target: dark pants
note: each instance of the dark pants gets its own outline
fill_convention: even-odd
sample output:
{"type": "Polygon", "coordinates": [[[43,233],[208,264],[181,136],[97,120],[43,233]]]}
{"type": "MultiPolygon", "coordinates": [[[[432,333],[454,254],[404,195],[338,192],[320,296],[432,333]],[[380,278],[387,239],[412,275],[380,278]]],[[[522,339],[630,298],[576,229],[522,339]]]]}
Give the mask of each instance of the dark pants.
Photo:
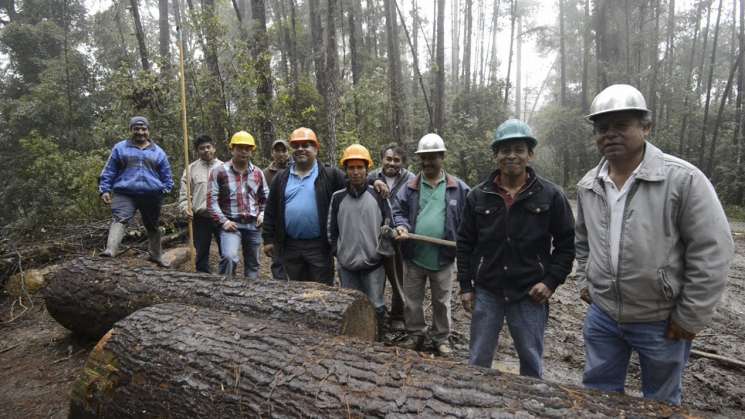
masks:
{"type": "Polygon", "coordinates": [[[327,251],[327,246],[322,239],[298,240],[287,238],[281,257],[285,272],[289,280],[294,281],[309,281],[322,283],[328,285],[333,285],[334,281],[334,268],[332,256],[327,251]]]}
{"type": "Polygon", "coordinates": [[[387,279],[390,284],[392,293],[389,315],[390,320],[404,320],[404,304],[402,296],[402,290],[400,289],[398,284],[402,284],[404,276],[403,267],[403,259],[400,251],[400,247],[397,242],[395,245],[396,249],[395,255],[384,259],[384,266],[387,279]]]}
{"type": "Polygon", "coordinates": [[[193,218],[192,223],[194,238],[194,244],[196,252],[196,264],[195,268],[197,272],[211,273],[209,260],[211,243],[214,238],[218,246],[218,250],[221,250],[220,241],[220,226],[215,223],[209,216],[202,216],[198,215],[193,218]]]}
{"type": "Polygon", "coordinates": [[[159,220],[163,198],[163,194],[151,195],[130,195],[114,192],[111,205],[114,221],[119,223],[126,224],[134,217],[136,211],[140,212],[144,226],[148,232],[155,232],[158,228],[159,220]]]}
{"type": "Polygon", "coordinates": [[[272,256],[271,268],[272,278],[275,280],[287,280],[283,264],[281,255],[276,252],[273,258],[272,256]]]}

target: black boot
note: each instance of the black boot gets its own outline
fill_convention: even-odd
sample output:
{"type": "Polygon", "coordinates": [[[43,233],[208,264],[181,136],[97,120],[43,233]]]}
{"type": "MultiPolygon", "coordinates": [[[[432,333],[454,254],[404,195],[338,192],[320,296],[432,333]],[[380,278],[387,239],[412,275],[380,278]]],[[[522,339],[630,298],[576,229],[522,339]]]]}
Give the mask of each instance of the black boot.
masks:
{"type": "Polygon", "coordinates": [[[386,322],[385,320],[386,314],[386,310],[384,306],[382,307],[376,308],[376,312],[377,334],[377,341],[381,342],[383,340],[385,332],[385,326],[386,322]]]}

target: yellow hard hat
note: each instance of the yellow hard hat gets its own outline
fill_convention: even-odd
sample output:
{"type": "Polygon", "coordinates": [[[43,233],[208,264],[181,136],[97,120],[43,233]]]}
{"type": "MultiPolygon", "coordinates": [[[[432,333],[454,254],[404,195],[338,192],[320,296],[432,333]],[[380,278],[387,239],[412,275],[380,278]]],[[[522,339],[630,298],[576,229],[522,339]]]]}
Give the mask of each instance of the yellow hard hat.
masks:
{"type": "Polygon", "coordinates": [[[344,166],[346,161],[351,160],[363,160],[367,162],[367,167],[370,168],[373,164],[373,162],[369,152],[365,147],[359,144],[352,144],[345,149],[342,157],[340,160],[340,165],[344,166]]]}
{"type": "Polygon", "coordinates": [[[244,145],[248,145],[254,148],[256,147],[255,139],[252,135],[245,131],[238,131],[232,136],[229,145],[231,149],[233,145],[239,144],[244,145]]]}

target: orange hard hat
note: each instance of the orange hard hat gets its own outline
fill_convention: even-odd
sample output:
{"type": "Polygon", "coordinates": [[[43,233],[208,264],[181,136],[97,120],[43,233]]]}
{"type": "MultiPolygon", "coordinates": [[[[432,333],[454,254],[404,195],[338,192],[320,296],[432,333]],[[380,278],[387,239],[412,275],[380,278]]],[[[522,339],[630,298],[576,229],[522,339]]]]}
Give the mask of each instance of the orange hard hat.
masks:
{"type": "Polygon", "coordinates": [[[359,144],[352,144],[345,149],[342,157],[340,160],[340,165],[344,166],[346,161],[351,160],[362,160],[367,162],[367,167],[369,168],[373,165],[373,161],[367,148],[359,144]]]}
{"type": "Polygon", "coordinates": [[[301,127],[294,130],[291,135],[289,141],[290,143],[294,142],[307,141],[311,141],[315,143],[316,147],[320,149],[320,144],[314,131],[308,128],[301,127]]]}

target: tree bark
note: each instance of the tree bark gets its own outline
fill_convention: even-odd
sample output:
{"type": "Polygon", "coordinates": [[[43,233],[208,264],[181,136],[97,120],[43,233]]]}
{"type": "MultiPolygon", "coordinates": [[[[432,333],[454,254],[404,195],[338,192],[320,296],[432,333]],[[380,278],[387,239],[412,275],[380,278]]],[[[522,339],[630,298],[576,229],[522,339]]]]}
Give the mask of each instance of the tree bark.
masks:
{"type": "Polygon", "coordinates": [[[721,15],[723,0],[720,0],[717,15],[715,26],[714,37],[712,43],[712,48],[711,59],[708,78],[706,98],[705,103],[703,121],[701,127],[701,134],[699,148],[699,153],[697,162],[700,167],[703,167],[705,160],[705,148],[706,142],[707,126],[711,96],[711,91],[713,84],[714,63],[715,64],[721,15]]]}
{"type": "Polygon", "coordinates": [[[695,61],[696,45],[698,40],[701,16],[702,12],[702,3],[699,3],[696,7],[696,16],[694,26],[694,32],[687,74],[684,97],[683,112],[683,117],[681,123],[681,130],[679,136],[678,156],[685,157],[687,154],[687,142],[686,137],[688,129],[688,120],[690,113],[691,88],[690,81],[692,79],[695,66],[695,61]]]}
{"type": "Polygon", "coordinates": [[[508,58],[507,65],[507,74],[505,80],[505,85],[504,102],[503,104],[506,109],[509,102],[509,98],[510,82],[512,62],[513,52],[513,48],[515,37],[516,11],[516,0],[511,0],[510,12],[511,16],[510,33],[510,42],[508,58]]]}
{"type": "Polygon", "coordinates": [[[258,84],[256,88],[257,98],[257,106],[259,113],[259,125],[261,128],[261,138],[262,154],[266,160],[271,159],[271,148],[275,138],[275,131],[272,119],[273,85],[271,69],[271,55],[269,51],[269,44],[266,27],[266,9],[264,0],[251,0],[251,7],[253,23],[252,28],[253,40],[252,53],[258,78],[258,84]]]}
{"type": "Polygon", "coordinates": [[[336,121],[338,110],[338,100],[337,81],[339,78],[339,69],[337,52],[336,29],[336,9],[338,0],[328,0],[327,4],[326,47],[326,75],[324,97],[327,115],[327,125],[328,129],[327,138],[327,143],[328,157],[331,162],[337,162],[337,157],[336,121]]]}
{"type": "Polygon", "coordinates": [[[70,416],[82,418],[179,417],[306,417],[329,418],[394,417],[440,417],[463,418],[486,417],[632,417],[685,416],[685,410],[658,402],[616,394],[605,394],[568,385],[561,385],[446,361],[423,358],[415,352],[310,332],[290,325],[238,315],[229,312],[176,304],[163,304],[141,310],[120,322],[92,350],[80,379],[72,387],[70,416]]]}
{"type": "Polygon", "coordinates": [[[171,28],[168,19],[168,6],[169,0],[159,0],[159,51],[162,64],[162,72],[167,74],[170,70],[170,64],[171,60],[170,51],[170,32],[171,28]]]}
{"type": "Polygon", "coordinates": [[[731,89],[736,72],[739,67],[743,52],[741,49],[731,66],[731,67],[725,89],[722,95],[719,109],[715,120],[711,143],[710,142],[709,158],[706,167],[705,174],[713,181],[715,177],[715,172],[714,161],[719,131],[725,106],[728,100],[731,89]]]}
{"type": "Polygon", "coordinates": [[[319,0],[308,0],[308,6],[310,23],[311,45],[314,66],[316,78],[316,87],[319,94],[325,96],[326,87],[324,50],[323,32],[321,20],[319,0]]]}
{"type": "Polygon", "coordinates": [[[464,31],[463,35],[464,39],[463,66],[463,85],[465,92],[469,92],[471,85],[471,63],[472,37],[473,15],[472,11],[473,7],[473,0],[465,0],[465,4],[464,13],[465,17],[464,26],[464,31]]]}
{"type": "MultiPolygon", "coordinates": [[[[418,60],[417,45],[416,41],[418,37],[415,35],[413,43],[410,35],[407,29],[403,15],[396,1],[397,0],[393,0],[399,16],[401,20],[403,29],[412,52],[413,62],[416,77],[420,86],[424,100],[428,115],[428,132],[432,132],[434,129],[434,125],[432,112],[432,108],[429,101],[423,79],[421,74],[418,60]]],[[[416,7],[413,13],[414,13],[414,24],[417,24],[416,7]]],[[[414,93],[413,97],[416,98],[418,95],[414,93]]],[[[416,91],[416,84],[413,89],[416,91]]]]}
{"type": "Polygon", "coordinates": [[[451,58],[451,82],[457,89],[458,82],[460,79],[459,65],[460,67],[460,33],[461,29],[460,18],[460,0],[451,0],[451,58]]]}
{"type": "Polygon", "coordinates": [[[652,68],[652,73],[650,78],[647,99],[649,104],[649,108],[652,112],[651,116],[653,120],[652,130],[652,134],[654,134],[658,115],[657,102],[657,98],[659,87],[657,84],[658,80],[659,66],[658,51],[660,11],[660,0],[655,0],[652,11],[654,15],[655,23],[651,44],[649,50],[649,64],[652,68]]]}
{"type": "Polygon", "coordinates": [[[500,5],[500,0],[496,0],[493,11],[492,24],[490,30],[491,36],[489,52],[490,56],[489,63],[489,84],[491,85],[495,84],[498,78],[498,63],[497,52],[498,54],[497,40],[498,24],[500,5]]]}
{"type": "Polygon", "coordinates": [[[442,134],[444,127],[445,83],[445,75],[444,30],[445,8],[445,0],[438,0],[437,5],[437,28],[435,78],[435,93],[433,98],[435,114],[435,131],[442,134]]]}
{"type": "Polygon", "coordinates": [[[214,0],[202,0],[202,7],[204,15],[203,23],[204,21],[205,45],[204,54],[205,60],[211,79],[207,82],[206,95],[210,130],[215,141],[221,146],[225,143],[222,140],[228,137],[225,126],[226,112],[223,81],[221,75],[219,63],[218,59],[216,26],[217,22],[215,12],[214,0]]]}
{"type": "Polygon", "coordinates": [[[566,62],[565,43],[565,39],[564,4],[564,0],[559,0],[559,33],[560,37],[559,41],[560,49],[560,103],[562,107],[566,106],[566,62]]]}
{"type": "Polygon", "coordinates": [[[589,92],[589,68],[591,37],[591,29],[592,27],[590,19],[590,0],[585,0],[584,7],[583,36],[583,51],[582,70],[581,93],[581,102],[582,112],[586,114],[589,113],[589,102],[588,98],[589,92]]]}
{"type": "Polygon", "coordinates": [[[227,281],[216,275],[182,272],[141,267],[131,267],[120,259],[94,258],[77,258],[63,266],[47,280],[49,284],[44,291],[47,309],[52,317],[65,327],[81,335],[98,338],[107,332],[113,324],[139,309],[163,302],[176,302],[224,309],[306,326],[317,330],[336,335],[348,335],[371,341],[376,337],[376,323],[374,309],[364,294],[346,289],[337,289],[313,283],[285,282],[263,280],[247,281],[227,281]]]}
{"type": "Polygon", "coordinates": [[[131,11],[133,18],[135,29],[135,33],[138,44],[138,49],[140,53],[141,62],[143,70],[148,71],[151,69],[150,64],[147,47],[145,41],[145,37],[143,28],[141,22],[138,3],[138,0],[130,0],[131,11]]]}
{"type": "MultiPolygon", "coordinates": [[[[745,186],[742,181],[745,176],[745,169],[742,164],[744,147],[743,146],[742,132],[745,131],[745,117],[742,113],[743,89],[745,89],[745,55],[741,55],[740,60],[740,65],[738,71],[738,90],[736,112],[736,124],[733,136],[733,141],[736,147],[736,164],[734,184],[735,188],[734,203],[742,206],[745,195],[745,186]]],[[[739,5],[739,47],[741,51],[745,49],[745,0],[740,0],[739,5]]]]}

